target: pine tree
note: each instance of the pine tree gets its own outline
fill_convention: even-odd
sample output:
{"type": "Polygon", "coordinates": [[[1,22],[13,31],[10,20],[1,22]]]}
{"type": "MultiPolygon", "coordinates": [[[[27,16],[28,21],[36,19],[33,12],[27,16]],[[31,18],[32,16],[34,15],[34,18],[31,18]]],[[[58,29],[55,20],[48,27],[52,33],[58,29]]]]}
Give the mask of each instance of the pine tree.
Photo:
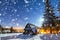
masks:
{"type": "Polygon", "coordinates": [[[0,25],[1,31],[1,33],[3,33],[3,29],[2,25],[0,25]]]}
{"type": "Polygon", "coordinates": [[[59,16],[57,17],[59,21],[58,21],[60,24],[60,0],[58,2],[57,11],[59,12],[59,16]]]}
{"type": "Polygon", "coordinates": [[[60,0],[58,2],[57,10],[59,14],[59,16],[57,18],[57,31],[59,31],[60,29],[60,0]]]}
{"type": "Polygon", "coordinates": [[[14,32],[13,31],[13,27],[10,28],[10,33],[14,32]]]}
{"type": "Polygon", "coordinates": [[[56,20],[55,13],[53,12],[53,8],[51,4],[50,5],[50,0],[45,0],[44,5],[45,3],[45,10],[44,19],[45,21],[43,23],[44,28],[46,26],[55,26],[56,20]]]}
{"type": "Polygon", "coordinates": [[[50,4],[50,0],[45,0],[44,2],[45,6],[45,10],[44,19],[43,26],[45,29],[46,31],[46,27],[49,27],[50,29],[50,33],[52,33],[52,27],[55,27],[56,25],[56,17],[54,12],[52,11],[54,11],[52,5],[50,4]]]}
{"type": "Polygon", "coordinates": [[[58,2],[57,11],[59,11],[60,13],[60,0],[58,2]]]}

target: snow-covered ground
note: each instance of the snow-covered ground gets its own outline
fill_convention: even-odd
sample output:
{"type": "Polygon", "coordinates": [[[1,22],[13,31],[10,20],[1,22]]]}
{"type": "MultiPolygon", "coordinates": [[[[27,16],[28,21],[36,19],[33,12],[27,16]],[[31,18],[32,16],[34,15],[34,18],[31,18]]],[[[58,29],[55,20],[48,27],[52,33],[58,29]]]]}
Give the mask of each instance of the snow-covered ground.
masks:
{"type": "Polygon", "coordinates": [[[5,34],[0,34],[0,37],[3,37],[10,36],[22,34],[23,33],[7,33],[5,34]]]}
{"type": "Polygon", "coordinates": [[[60,40],[60,34],[44,34],[32,35],[26,35],[19,33],[12,33],[16,35],[9,34],[11,35],[6,37],[1,37],[1,40],[60,40]]]}

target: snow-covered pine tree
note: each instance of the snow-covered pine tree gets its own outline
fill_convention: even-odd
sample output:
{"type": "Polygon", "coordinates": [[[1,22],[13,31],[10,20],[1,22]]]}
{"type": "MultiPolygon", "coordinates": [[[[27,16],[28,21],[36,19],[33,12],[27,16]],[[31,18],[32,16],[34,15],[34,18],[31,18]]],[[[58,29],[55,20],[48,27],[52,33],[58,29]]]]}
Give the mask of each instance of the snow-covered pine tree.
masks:
{"type": "Polygon", "coordinates": [[[58,1],[57,10],[59,15],[58,15],[56,19],[57,21],[57,31],[59,31],[60,29],[60,0],[58,1]]]}
{"type": "Polygon", "coordinates": [[[44,19],[43,25],[42,25],[44,29],[45,27],[45,31],[47,27],[50,28],[50,33],[52,33],[52,27],[55,27],[56,25],[56,17],[52,6],[50,2],[50,0],[45,0],[44,2],[45,6],[44,19]]]}
{"type": "Polygon", "coordinates": [[[57,17],[60,24],[60,0],[58,2],[57,10],[59,14],[59,16],[57,17]]]}
{"type": "Polygon", "coordinates": [[[56,19],[54,11],[53,13],[53,8],[51,4],[50,5],[50,0],[45,0],[44,2],[45,6],[45,10],[44,14],[45,12],[44,17],[43,27],[47,26],[51,26],[51,27],[56,25],[55,22],[56,24],[56,19]]]}

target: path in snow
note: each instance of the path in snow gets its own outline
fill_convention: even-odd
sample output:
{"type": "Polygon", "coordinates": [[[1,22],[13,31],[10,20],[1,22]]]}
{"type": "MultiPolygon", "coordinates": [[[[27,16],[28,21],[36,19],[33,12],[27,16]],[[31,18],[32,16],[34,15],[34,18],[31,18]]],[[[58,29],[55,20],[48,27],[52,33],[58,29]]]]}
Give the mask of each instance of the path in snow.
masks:
{"type": "Polygon", "coordinates": [[[0,34],[0,37],[4,37],[8,36],[19,35],[23,33],[7,33],[5,34],[0,34]]]}
{"type": "Polygon", "coordinates": [[[1,37],[1,40],[60,40],[60,34],[48,34],[42,35],[44,34],[33,35],[35,36],[29,35],[25,35],[21,34],[19,35],[9,36],[5,37],[1,37]]]}

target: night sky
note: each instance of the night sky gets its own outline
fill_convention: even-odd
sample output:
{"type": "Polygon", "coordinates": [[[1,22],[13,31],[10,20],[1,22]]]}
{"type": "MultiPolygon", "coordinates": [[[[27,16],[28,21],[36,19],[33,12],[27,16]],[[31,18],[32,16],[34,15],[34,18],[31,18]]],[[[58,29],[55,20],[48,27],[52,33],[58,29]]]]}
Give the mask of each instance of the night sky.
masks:
{"type": "MultiPolygon", "coordinates": [[[[27,23],[31,23],[37,26],[41,26],[43,22],[44,18],[43,20],[44,8],[45,10],[44,0],[0,0],[0,24],[5,27],[8,26],[15,26],[13,27],[17,26],[20,27],[20,26],[24,27],[27,23]]],[[[55,11],[53,12],[56,13],[57,13],[56,8],[57,8],[58,0],[50,0],[52,5],[53,6],[55,11]]]]}

